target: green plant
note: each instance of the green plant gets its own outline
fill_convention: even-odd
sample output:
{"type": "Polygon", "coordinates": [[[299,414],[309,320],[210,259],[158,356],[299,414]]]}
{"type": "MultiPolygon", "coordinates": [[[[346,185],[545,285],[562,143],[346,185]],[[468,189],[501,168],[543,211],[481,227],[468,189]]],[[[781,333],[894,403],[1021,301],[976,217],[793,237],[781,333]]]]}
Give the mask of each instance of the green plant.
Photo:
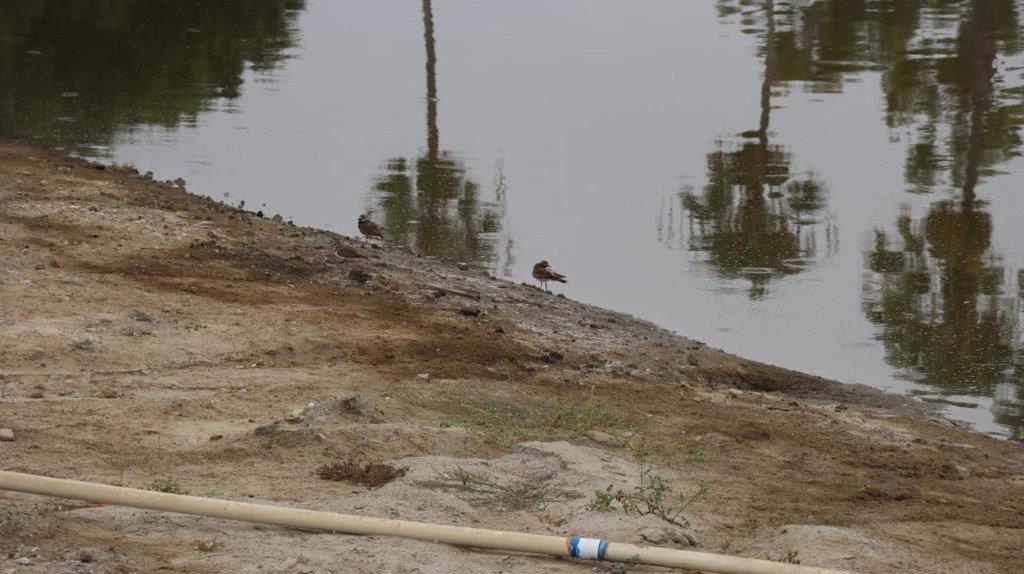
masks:
{"type": "Polygon", "coordinates": [[[615,499],[615,495],[613,492],[614,485],[610,484],[605,490],[597,490],[594,492],[594,496],[588,503],[587,507],[589,510],[604,511],[611,510],[611,504],[615,499]]]}
{"type": "Polygon", "coordinates": [[[465,403],[461,405],[464,421],[469,426],[476,426],[482,429],[487,439],[503,447],[527,440],[548,439],[566,435],[575,436],[583,434],[590,430],[612,426],[615,417],[594,402],[589,400],[582,402],[560,402],[553,404],[536,404],[530,405],[494,403],[465,403]]]}
{"type": "Polygon", "coordinates": [[[692,503],[706,496],[708,489],[703,484],[693,495],[673,494],[673,490],[667,479],[654,472],[648,460],[649,448],[643,436],[638,443],[631,445],[635,452],[634,456],[639,468],[639,480],[637,486],[630,490],[617,489],[613,492],[613,484],[603,491],[596,491],[594,499],[588,504],[588,508],[595,510],[610,510],[613,501],[618,503],[626,514],[640,516],[653,515],[669,523],[680,526],[688,526],[689,522],[682,514],[692,503]]]}
{"type": "Polygon", "coordinates": [[[165,477],[154,480],[149,486],[149,490],[166,493],[179,494],[187,495],[188,491],[182,488],[178,481],[172,477],[165,477]]]}

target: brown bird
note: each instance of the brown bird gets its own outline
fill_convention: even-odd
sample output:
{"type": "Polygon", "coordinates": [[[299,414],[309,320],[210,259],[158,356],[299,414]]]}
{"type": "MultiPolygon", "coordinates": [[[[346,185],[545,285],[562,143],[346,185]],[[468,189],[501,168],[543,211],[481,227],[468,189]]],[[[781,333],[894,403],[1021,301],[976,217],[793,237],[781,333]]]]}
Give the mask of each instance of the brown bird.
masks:
{"type": "Polygon", "coordinates": [[[563,275],[551,270],[549,263],[545,260],[544,260],[534,265],[532,273],[534,278],[541,282],[541,284],[545,291],[549,292],[547,286],[548,281],[550,280],[562,283],[568,283],[567,278],[563,275]]]}
{"type": "Polygon", "coordinates": [[[379,226],[365,215],[360,215],[358,219],[358,229],[368,241],[370,237],[382,238],[382,233],[379,226]]]}

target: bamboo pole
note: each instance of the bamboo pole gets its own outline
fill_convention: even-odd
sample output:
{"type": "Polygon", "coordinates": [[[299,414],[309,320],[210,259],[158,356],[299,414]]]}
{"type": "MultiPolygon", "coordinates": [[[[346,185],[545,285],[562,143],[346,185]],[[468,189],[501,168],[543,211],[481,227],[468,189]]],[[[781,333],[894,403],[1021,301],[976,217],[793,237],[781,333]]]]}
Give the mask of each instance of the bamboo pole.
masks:
{"type": "Polygon", "coordinates": [[[572,556],[688,569],[724,574],[842,574],[844,571],[708,553],[581,538],[574,538],[483,529],[351,515],[206,498],[113,486],[6,471],[0,471],[0,489],[114,505],[347,534],[396,536],[478,548],[534,553],[556,556],[572,556]]]}

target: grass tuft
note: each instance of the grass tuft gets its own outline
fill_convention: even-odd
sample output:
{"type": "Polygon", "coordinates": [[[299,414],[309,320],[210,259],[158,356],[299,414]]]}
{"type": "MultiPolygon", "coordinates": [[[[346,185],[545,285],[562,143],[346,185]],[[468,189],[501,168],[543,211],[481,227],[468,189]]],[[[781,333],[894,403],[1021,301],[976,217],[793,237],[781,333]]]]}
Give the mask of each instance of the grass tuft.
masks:
{"type": "Polygon", "coordinates": [[[473,472],[460,465],[451,465],[440,471],[435,479],[419,483],[423,487],[454,491],[470,502],[507,511],[515,511],[543,507],[548,503],[579,498],[579,493],[565,487],[557,481],[555,473],[551,471],[528,471],[501,479],[482,472],[473,472]]]}
{"type": "Polygon", "coordinates": [[[189,492],[183,488],[175,478],[171,477],[164,477],[153,481],[149,486],[149,490],[166,493],[187,495],[189,492]]]}
{"type": "Polygon", "coordinates": [[[506,448],[523,441],[570,437],[584,434],[590,430],[609,427],[615,425],[615,417],[591,400],[579,403],[561,402],[550,405],[528,405],[487,402],[464,403],[460,408],[466,425],[480,428],[488,440],[506,448]]]}
{"type": "Polygon", "coordinates": [[[395,466],[389,463],[377,462],[358,463],[353,461],[346,461],[322,465],[315,471],[315,475],[324,480],[337,481],[344,481],[349,483],[362,485],[371,488],[380,487],[406,474],[407,468],[395,466]]]}

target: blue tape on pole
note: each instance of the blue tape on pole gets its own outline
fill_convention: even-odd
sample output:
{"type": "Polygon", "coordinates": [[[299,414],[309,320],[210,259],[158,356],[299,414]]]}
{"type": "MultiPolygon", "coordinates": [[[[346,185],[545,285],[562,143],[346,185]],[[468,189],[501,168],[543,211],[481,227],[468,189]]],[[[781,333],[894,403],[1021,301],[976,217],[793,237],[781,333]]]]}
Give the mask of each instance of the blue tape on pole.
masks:
{"type": "Polygon", "coordinates": [[[599,539],[579,537],[572,537],[569,542],[570,557],[575,557],[596,560],[602,560],[605,556],[607,549],[607,543],[604,539],[599,539]]]}

